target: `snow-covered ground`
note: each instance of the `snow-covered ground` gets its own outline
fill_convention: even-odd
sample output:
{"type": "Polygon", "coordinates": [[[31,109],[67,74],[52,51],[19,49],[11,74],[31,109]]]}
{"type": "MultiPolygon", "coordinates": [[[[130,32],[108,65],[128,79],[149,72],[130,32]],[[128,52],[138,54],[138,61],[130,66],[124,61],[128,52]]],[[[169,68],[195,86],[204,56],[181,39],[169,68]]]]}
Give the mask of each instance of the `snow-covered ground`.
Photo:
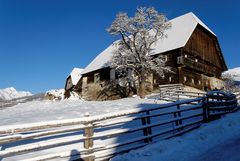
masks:
{"type": "Polygon", "coordinates": [[[133,150],[126,154],[115,157],[110,161],[239,161],[240,159],[239,151],[240,147],[240,111],[228,115],[222,119],[206,124],[202,126],[196,130],[181,136],[151,144],[147,146],[137,150],[133,150]]]}
{"type": "MultiPolygon", "coordinates": [[[[194,131],[181,137],[165,140],[155,144],[150,145],[142,149],[133,151],[125,155],[116,157],[114,160],[122,161],[123,160],[161,160],[165,161],[186,160],[196,160],[202,157],[209,157],[203,155],[207,149],[213,151],[213,153],[217,153],[214,147],[218,145],[225,144],[225,142],[229,145],[234,144],[234,139],[238,139],[240,135],[240,112],[237,113],[231,114],[225,118],[203,126],[201,129],[194,131]]],[[[19,104],[12,107],[4,108],[0,110],[0,128],[4,126],[27,123],[42,122],[53,120],[71,119],[84,117],[87,112],[92,116],[108,113],[117,112],[124,110],[135,109],[142,108],[142,104],[151,104],[162,103],[166,103],[165,101],[161,101],[154,99],[160,96],[154,95],[146,99],[141,99],[137,97],[127,98],[118,100],[101,102],[97,101],[70,100],[54,101],[40,100],[42,101],[33,101],[19,104]]],[[[78,142],[73,144],[43,150],[39,152],[34,152],[2,159],[5,160],[16,160],[34,157],[59,152],[72,152],[69,150],[83,147],[82,142],[78,142]]],[[[81,133],[75,133],[71,134],[67,134],[61,139],[70,139],[79,137],[81,133]]],[[[97,140],[94,144],[98,145],[102,145],[101,140],[97,140]]],[[[3,149],[7,148],[9,149],[13,148],[12,145],[3,146],[3,149]]],[[[111,142],[115,140],[107,140],[111,142]]],[[[222,150],[219,146],[220,150],[222,150]]]]}
{"type": "Polygon", "coordinates": [[[92,101],[74,100],[52,101],[45,100],[41,101],[33,101],[25,103],[21,103],[12,107],[5,108],[0,110],[0,125],[8,125],[25,123],[29,123],[54,120],[68,119],[84,117],[85,113],[89,113],[90,116],[102,114],[112,112],[123,110],[138,108],[141,103],[162,103],[165,101],[157,101],[154,99],[141,99],[136,97],[134,98],[127,98],[118,100],[110,101],[92,101]]]}
{"type": "MultiPolygon", "coordinates": [[[[147,103],[148,104],[165,103],[165,101],[161,101],[153,99],[141,99],[138,97],[132,97],[118,100],[101,102],[97,101],[70,100],[54,101],[43,100],[41,101],[32,101],[24,103],[20,103],[12,107],[4,108],[0,110],[0,129],[9,125],[20,125],[26,123],[44,122],[53,120],[74,119],[83,117],[87,112],[91,116],[99,115],[108,113],[117,112],[124,110],[136,109],[141,108],[141,104],[147,103]]],[[[3,158],[4,161],[24,159],[58,152],[71,152],[71,149],[81,148],[83,145],[82,141],[76,143],[62,146],[44,150],[40,152],[34,152],[18,156],[14,156],[9,158],[3,158]]],[[[77,138],[82,134],[74,132],[71,136],[67,136],[70,134],[62,135],[63,139],[77,138]]],[[[2,149],[11,149],[15,147],[11,144],[9,145],[2,145],[2,149]]],[[[101,140],[95,142],[96,145],[100,144],[101,140]]],[[[61,160],[67,160],[66,158],[61,160]]]]}
{"type": "Polygon", "coordinates": [[[8,87],[10,88],[0,89],[0,100],[9,100],[17,98],[19,98],[27,96],[31,96],[32,94],[29,92],[22,91],[18,91],[13,87],[8,87]]]}

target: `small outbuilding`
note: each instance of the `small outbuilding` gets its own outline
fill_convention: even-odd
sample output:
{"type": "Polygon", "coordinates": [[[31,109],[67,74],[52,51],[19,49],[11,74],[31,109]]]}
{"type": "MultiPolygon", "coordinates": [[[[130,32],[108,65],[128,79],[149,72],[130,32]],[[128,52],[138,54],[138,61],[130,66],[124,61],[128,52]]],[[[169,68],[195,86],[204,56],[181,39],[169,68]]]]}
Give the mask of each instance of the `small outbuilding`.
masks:
{"type": "Polygon", "coordinates": [[[81,88],[77,88],[77,83],[78,85],[81,81],[83,69],[79,68],[74,68],[68,77],[67,77],[65,85],[65,98],[68,98],[70,96],[70,92],[73,91],[74,91],[80,94],[81,92],[81,88]]]}

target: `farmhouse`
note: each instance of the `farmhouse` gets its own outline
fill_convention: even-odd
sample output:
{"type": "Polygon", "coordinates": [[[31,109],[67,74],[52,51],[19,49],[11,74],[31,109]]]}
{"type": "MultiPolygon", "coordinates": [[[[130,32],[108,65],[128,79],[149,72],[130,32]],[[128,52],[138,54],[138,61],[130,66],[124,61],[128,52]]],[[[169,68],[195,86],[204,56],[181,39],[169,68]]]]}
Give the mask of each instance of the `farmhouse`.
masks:
{"type": "MultiPolygon", "coordinates": [[[[152,89],[157,89],[160,84],[171,84],[180,83],[203,90],[218,89],[223,88],[224,85],[221,79],[221,73],[227,70],[227,68],[216,34],[210,29],[196,16],[192,13],[188,13],[181,16],[170,20],[172,27],[166,31],[167,38],[159,39],[155,45],[153,55],[161,54],[165,56],[167,66],[171,66],[175,73],[166,73],[166,76],[162,79],[155,74],[151,74],[149,79],[152,89]]],[[[116,49],[113,43],[96,57],[84,70],[82,73],[81,89],[82,87],[82,96],[96,95],[99,90],[100,91],[113,80],[119,79],[114,70],[110,68],[110,64],[113,53],[116,49]]]]}

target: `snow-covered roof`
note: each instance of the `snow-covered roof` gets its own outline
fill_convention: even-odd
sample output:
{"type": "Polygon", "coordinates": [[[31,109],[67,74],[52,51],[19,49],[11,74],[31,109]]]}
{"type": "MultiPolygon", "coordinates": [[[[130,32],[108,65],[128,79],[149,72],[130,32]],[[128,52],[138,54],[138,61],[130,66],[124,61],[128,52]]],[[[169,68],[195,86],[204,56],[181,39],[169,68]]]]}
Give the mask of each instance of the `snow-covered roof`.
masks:
{"type": "Polygon", "coordinates": [[[84,69],[78,68],[74,68],[70,74],[72,80],[72,84],[75,85],[76,85],[81,78],[82,77],[82,73],[84,69]]]}
{"type": "MultiPolygon", "coordinates": [[[[170,20],[172,27],[166,31],[167,37],[168,38],[159,39],[156,43],[154,47],[153,54],[157,54],[179,48],[184,47],[192,34],[197,25],[201,25],[203,27],[211,33],[216,36],[214,32],[213,32],[196,16],[191,12],[170,20]]],[[[86,67],[82,73],[83,74],[91,72],[109,66],[113,53],[116,49],[116,47],[114,44],[115,42],[112,44],[106,49],[102,52],[86,67]]]]}

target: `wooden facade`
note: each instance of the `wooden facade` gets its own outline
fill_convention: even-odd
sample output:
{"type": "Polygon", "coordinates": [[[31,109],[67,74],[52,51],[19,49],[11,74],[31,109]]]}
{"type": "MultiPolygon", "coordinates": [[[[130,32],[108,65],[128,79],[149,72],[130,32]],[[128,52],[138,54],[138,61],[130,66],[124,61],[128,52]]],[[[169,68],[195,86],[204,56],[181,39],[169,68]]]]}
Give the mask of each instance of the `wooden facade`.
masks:
{"type": "Polygon", "coordinates": [[[173,67],[174,74],[170,73],[166,73],[166,78],[160,78],[155,75],[153,84],[155,88],[160,84],[168,84],[181,83],[185,85],[191,86],[203,90],[208,90],[219,89],[223,88],[223,83],[221,80],[221,73],[227,70],[227,66],[226,65],[219,45],[216,37],[210,33],[205,29],[199,25],[198,25],[192,34],[185,47],[176,50],[163,53],[167,60],[167,65],[173,67]]]}

